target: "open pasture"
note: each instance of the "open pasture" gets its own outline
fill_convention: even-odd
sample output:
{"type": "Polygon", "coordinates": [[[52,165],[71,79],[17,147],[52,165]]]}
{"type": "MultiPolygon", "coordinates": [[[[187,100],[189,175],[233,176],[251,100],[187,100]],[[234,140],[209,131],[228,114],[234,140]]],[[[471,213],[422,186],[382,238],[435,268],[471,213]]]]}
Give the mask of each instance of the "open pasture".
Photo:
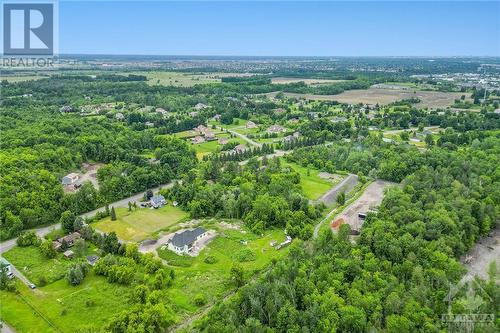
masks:
{"type": "Polygon", "coordinates": [[[118,238],[126,241],[139,242],[151,236],[157,231],[167,228],[175,224],[187,216],[187,213],[178,208],[169,204],[159,209],[143,208],[139,208],[130,212],[125,208],[117,208],[116,213],[117,219],[113,222],[110,217],[105,218],[97,222],[93,226],[97,229],[105,233],[114,232],[117,234],[118,238]]]}

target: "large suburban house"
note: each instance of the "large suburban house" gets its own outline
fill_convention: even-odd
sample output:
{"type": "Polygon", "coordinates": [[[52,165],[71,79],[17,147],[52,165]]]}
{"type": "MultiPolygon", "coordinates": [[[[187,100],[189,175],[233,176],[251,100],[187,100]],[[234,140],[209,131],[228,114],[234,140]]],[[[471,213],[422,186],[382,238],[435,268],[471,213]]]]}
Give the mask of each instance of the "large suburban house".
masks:
{"type": "Polygon", "coordinates": [[[200,227],[190,230],[185,230],[181,232],[175,234],[168,242],[168,248],[178,254],[188,253],[192,251],[193,246],[195,242],[204,237],[207,233],[205,229],[200,227]]]}
{"type": "Polygon", "coordinates": [[[207,141],[210,141],[217,140],[217,139],[216,135],[212,132],[210,131],[206,131],[204,136],[207,141]]]}
{"type": "Polygon", "coordinates": [[[153,208],[158,208],[162,207],[166,204],[166,200],[163,195],[157,195],[152,197],[151,196],[150,203],[153,208]]]}
{"type": "Polygon", "coordinates": [[[70,234],[69,234],[54,241],[53,242],[53,248],[58,251],[63,249],[62,246],[65,242],[68,247],[72,247],[74,245],[75,241],[81,238],[81,236],[79,232],[74,232],[70,234]]]}
{"type": "Polygon", "coordinates": [[[62,178],[62,184],[65,185],[73,185],[77,182],[79,178],[79,174],[77,173],[70,173],[62,178]]]}
{"type": "Polygon", "coordinates": [[[278,133],[285,132],[286,130],[285,128],[279,125],[271,125],[267,130],[268,133],[278,133]]]}
{"type": "Polygon", "coordinates": [[[196,136],[192,138],[191,139],[192,144],[199,144],[205,142],[205,138],[201,136],[196,136]]]}

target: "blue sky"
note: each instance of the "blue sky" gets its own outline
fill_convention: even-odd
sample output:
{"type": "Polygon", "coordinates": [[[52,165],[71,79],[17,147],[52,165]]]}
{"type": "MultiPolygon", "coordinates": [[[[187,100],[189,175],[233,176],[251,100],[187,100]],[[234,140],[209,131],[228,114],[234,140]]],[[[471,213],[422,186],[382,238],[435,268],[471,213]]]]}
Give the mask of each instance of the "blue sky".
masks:
{"type": "Polygon", "coordinates": [[[102,54],[175,55],[233,55],[266,56],[449,56],[455,55],[500,56],[500,2],[406,2],[310,2],[267,2],[212,2],[114,1],[110,2],[94,1],[61,1],[59,5],[59,43],[60,53],[102,54]]]}

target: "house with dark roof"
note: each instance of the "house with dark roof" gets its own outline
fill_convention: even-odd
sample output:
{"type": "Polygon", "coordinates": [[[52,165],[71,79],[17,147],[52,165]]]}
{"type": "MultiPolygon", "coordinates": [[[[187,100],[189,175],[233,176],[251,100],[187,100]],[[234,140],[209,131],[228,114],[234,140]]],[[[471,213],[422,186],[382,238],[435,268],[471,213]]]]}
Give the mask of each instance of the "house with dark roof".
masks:
{"type": "Polygon", "coordinates": [[[181,232],[177,233],[169,240],[168,244],[168,248],[178,254],[188,253],[192,250],[194,243],[205,236],[207,232],[204,228],[198,227],[191,230],[185,230],[181,232]]]}
{"type": "Polygon", "coordinates": [[[150,203],[153,208],[158,208],[162,207],[166,204],[166,200],[163,195],[157,195],[152,197],[151,196],[150,203]]]}
{"type": "Polygon", "coordinates": [[[86,257],[87,261],[90,264],[88,265],[94,266],[100,258],[98,257],[100,256],[95,255],[91,255],[86,257]]]}

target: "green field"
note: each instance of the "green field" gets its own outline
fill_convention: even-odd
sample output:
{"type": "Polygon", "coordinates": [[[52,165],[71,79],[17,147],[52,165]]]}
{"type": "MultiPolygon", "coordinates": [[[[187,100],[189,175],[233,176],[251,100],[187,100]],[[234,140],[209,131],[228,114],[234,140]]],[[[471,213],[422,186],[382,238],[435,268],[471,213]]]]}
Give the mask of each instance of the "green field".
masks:
{"type": "MultiPolygon", "coordinates": [[[[218,143],[218,139],[213,141],[209,141],[199,144],[194,144],[191,146],[195,149],[197,157],[200,159],[205,155],[209,154],[210,153],[216,152],[223,146],[218,143]]],[[[245,144],[244,140],[238,137],[230,138],[229,134],[224,133],[222,134],[218,134],[216,138],[220,138],[224,137],[229,139],[229,143],[235,142],[239,144],[245,144]]]]}
{"type": "Polygon", "coordinates": [[[140,72],[131,72],[125,74],[145,75],[148,79],[148,84],[153,85],[175,86],[188,87],[198,84],[217,83],[221,81],[221,80],[213,75],[199,74],[190,74],[177,72],[157,71],[152,71],[144,72],[138,71],[140,72]]]}
{"type": "Polygon", "coordinates": [[[46,286],[31,290],[20,282],[17,283],[18,295],[12,292],[0,291],[0,299],[2,307],[0,317],[11,325],[16,331],[25,333],[30,332],[74,332],[77,328],[89,325],[101,327],[119,312],[126,309],[130,306],[127,301],[130,291],[128,287],[117,284],[109,284],[104,277],[96,276],[91,271],[79,286],[70,286],[66,280],[62,279],[46,286]]]}
{"type": "Polygon", "coordinates": [[[307,173],[307,168],[294,163],[285,162],[283,165],[286,166],[290,166],[294,170],[300,174],[301,180],[300,182],[304,195],[308,198],[312,200],[316,200],[341,180],[341,176],[337,177],[339,179],[331,180],[322,178],[318,175],[320,171],[315,169],[309,169],[309,176],[307,173]]]}
{"type": "MultiPolygon", "coordinates": [[[[15,247],[3,254],[4,257],[16,267],[32,282],[39,285],[40,278],[43,277],[47,283],[51,283],[63,277],[66,273],[67,269],[75,260],[68,260],[63,257],[62,253],[58,253],[56,258],[52,259],[47,259],[40,251],[38,247],[32,246],[23,248],[19,247],[15,247]]],[[[86,255],[94,253],[95,247],[92,245],[88,247],[86,255]]]]}
{"type": "Polygon", "coordinates": [[[287,252],[287,248],[277,251],[268,244],[272,241],[282,242],[285,238],[284,230],[274,230],[266,231],[263,237],[257,236],[253,233],[236,230],[220,230],[218,236],[196,257],[180,256],[167,249],[158,249],[159,255],[174,267],[176,278],[174,284],[170,291],[170,296],[178,311],[179,316],[186,317],[199,309],[194,303],[193,298],[200,293],[210,302],[215,301],[223,296],[234,287],[229,283],[230,271],[233,264],[239,262],[245,271],[245,275],[247,279],[268,265],[272,259],[277,259],[281,257],[287,252]],[[251,251],[255,256],[253,261],[240,262],[238,258],[242,251],[251,251]],[[214,256],[218,262],[211,264],[204,261],[207,256],[214,256]],[[246,246],[243,241],[247,242],[246,246]]]}
{"type": "Polygon", "coordinates": [[[139,208],[134,211],[130,212],[125,208],[116,208],[117,221],[111,221],[110,217],[105,218],[92,225],[97,229],[107,233],[114,231],[121,240],[138,242],[152,236],[155,232],[169,227],[175,224],[187,216],[187,213],[176,207],[167,205],[159,209],[139,208]]]}

